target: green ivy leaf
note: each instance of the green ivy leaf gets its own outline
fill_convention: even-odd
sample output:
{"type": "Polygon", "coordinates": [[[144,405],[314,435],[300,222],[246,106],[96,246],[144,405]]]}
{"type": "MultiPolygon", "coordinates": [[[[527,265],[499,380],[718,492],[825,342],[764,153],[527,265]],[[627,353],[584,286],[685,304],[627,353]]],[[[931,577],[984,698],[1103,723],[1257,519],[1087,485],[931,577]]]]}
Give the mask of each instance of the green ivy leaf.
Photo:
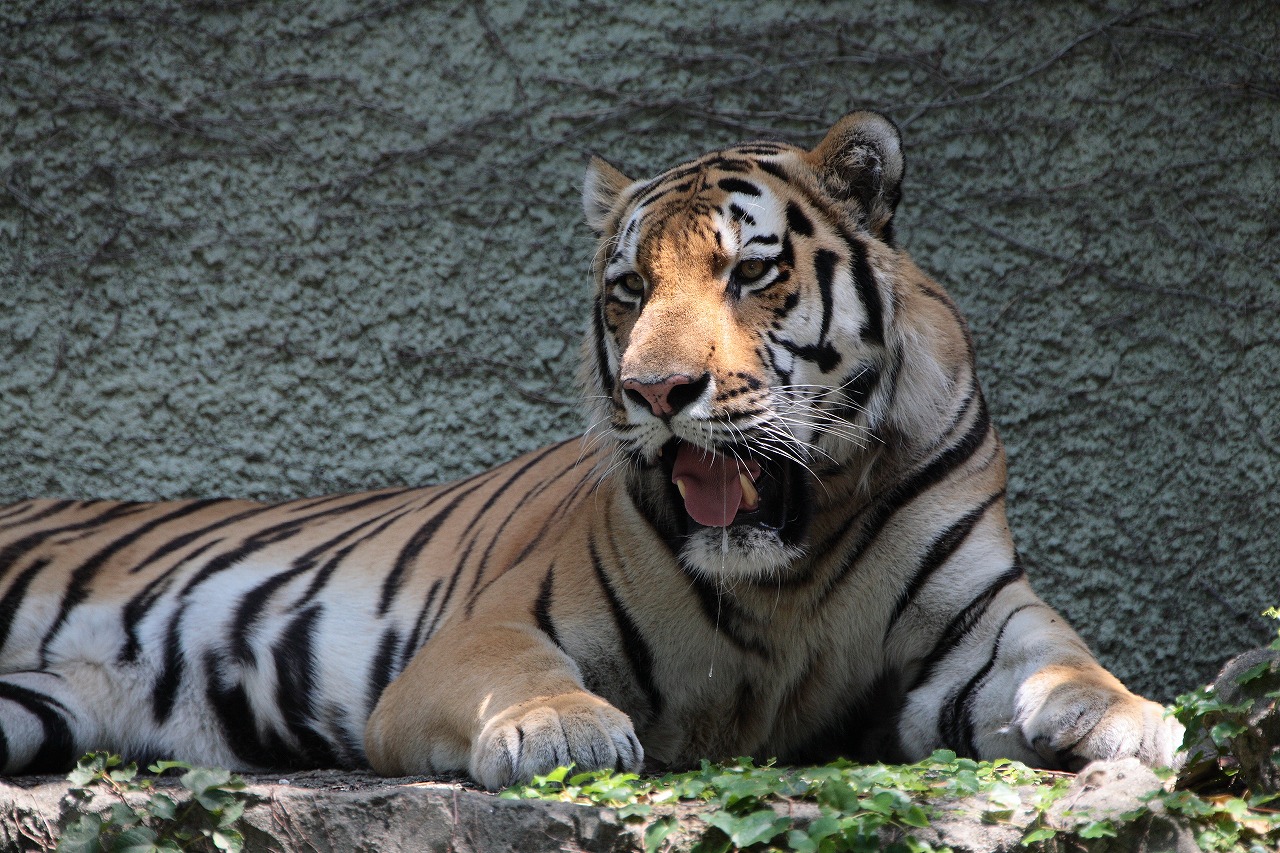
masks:
{"type": "Polygon", "coordinates": [[[155,831],[147,827],[140,826],[127,829],[119,834],[112,843],[109,849],[111,853],[152,853],[156,848],[157,835],[155,831]]]}
{"type": "Polygon", "coordinates": [[[1244,685],[1255,680],[1270,672],[1272,667],[1272,661],[1263,661],[1248,669],[1236,678],[1237,684],[1244,685]]]}
{"type": "Polygon", "coordinates": [[[618,809],[618,816],[624,820],[632,818],[644,818],[649,816],[652,811],[652,806],[646,803],[640,803],[636,802],[627,804],[618,809]]]}
{"type": "Polygon", "coordinates": [[[100,842],[100,834],[102,826],[102,819],[97,814],[86,814],[66,827],[59,839],[57,849],[58,853],[98,853],[103,849],[100,842]]]}
{"type": "Polygon", "coordinates": [[[912,804],[900,812],[898,816],[899,821],[909,826],[920,828],[926,828],[930,826],[928,815],[919,805],[912,804]]]}
{"type": "Polygon", "coordinates": [[[1030,846],[1034,844],[1054,838],[1057,833],[1055,829],[1048,827],[1041,827],[1028,833],[1020,842],[1021,846],[1030,846]]]}
{"type": "Polygon", "coordinates": [[[789,828],[792,822],[789,817],[777,815],[772,809],[765,808],[739,817],[727,811],[718,811],[706,818],[706,822],[724,832],[736,847],[743,848],[772,839],[789,828]]]}
{"type": "Polygon", "coordinates": [[[158,775],[172,769],[180,769],[186,771],[192,769],[192,765],[186,762],[174,760],[156,761],[147,767],[150,772],[158,775]]]}
{"type": "Polygon", "coordinates": [[[141,819],[137,811],[125,802],[115,802],[110,808],[108,822],[113,825],[120,827],[131,827],[138,823],[141,819]]]}
{"type": "Polygon", "coordinates": [[[228,828],[242,817],[246,807],[246,802],[242,799],[233,799],[222,807],[217,815],[217,825],[220,829],[224,829],[228,828]]]}
{"type": "Polygon", "coordinates": [[[182,786],[190,791],[198,798],[207,791],[227,784],[230,780],[230,771],[220,768],[214,768],[196,767],[183,774],[180,779],[182,786]]]}
{"type": "Polygon", "coordinates": [[[1247,731],[1247,726],[1239,723],[1224,721],[1213,726],[1210,731],[1210,736],[1215,745],[1222,747],[1226,745],[1230,739],[1235,737],[1247,731]]]}
{"type": "Polygon", "coordinates": [[[665,840],[678,826],[678,822],[674,816],[667,816],[655,821],[646,828],[644,834],[644,841],[646,853],[657,853],[665,840]]]}
{"type": "Polygon", "coordinates": [[[147,811],[156,818],[163,820],[173,820],[176,816],[177,806],[174,800],[165,794],[157,793],[152,795],[147,805],[147,811]]]}
{"type": "Polygon", "coordinates": [[[211,832],[210,838],[215,847],[219,850],[229,853],[240,853],[244,847],[244,840],[242,835],[238,831],[227,829],[222,829],[211,832]]]}
{"type": "Polygon", "coordinates": [[[108,775],[114,781],[118,783],[123,784],[130,782],[136,777],[138,770],[136,764],[131,763],[121,768],[110,771],[108,775]]]}
{"type": "Polygon", "coordinates": [[[1099,821],[1093,821],[1077,831],[1077,833],[1081,838],[1092,839],[1107,837],[1117,837],[1117,831],[1111,822],[1107,820],[1101,820],[1099,821]]]}

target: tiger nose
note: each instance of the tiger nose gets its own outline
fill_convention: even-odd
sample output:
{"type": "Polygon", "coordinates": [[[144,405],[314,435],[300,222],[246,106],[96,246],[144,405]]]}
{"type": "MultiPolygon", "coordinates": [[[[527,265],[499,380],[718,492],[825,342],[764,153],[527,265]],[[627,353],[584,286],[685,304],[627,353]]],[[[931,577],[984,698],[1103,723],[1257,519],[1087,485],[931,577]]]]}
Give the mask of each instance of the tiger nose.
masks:
{"type": "Polygon", "coordinates": [[[639,405],[648,407],[656,416],[663,417],[672,416],[701,396],[709,381],[710,373],[705,373],[697,379],[683,374],[674,374],[652,382],[645,382],[635,378],[627,379],[622,383],[623,389],[631,399],[639,405]]]}

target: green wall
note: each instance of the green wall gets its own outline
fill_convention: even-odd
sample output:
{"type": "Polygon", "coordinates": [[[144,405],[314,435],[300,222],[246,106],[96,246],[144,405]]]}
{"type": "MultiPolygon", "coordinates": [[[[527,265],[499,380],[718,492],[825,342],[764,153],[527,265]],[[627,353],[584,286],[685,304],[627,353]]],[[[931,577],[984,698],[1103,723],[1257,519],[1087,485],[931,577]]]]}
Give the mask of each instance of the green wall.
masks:
{"type": "Polygon", "coordinates": [[[572,375],[587,302],[591,237],[578,212],[579,175],[590,151],[640,177],[716,145],[763,135],[810,142],[849,107],[880,108],[903,125],[909,160],[899,227],[902,243],[953,292],[972,322],[988,397],[1010,451],[1012,524],[1037,585],[1130,685],[1163,699],[1210,675],[1222,658],[1267,636],[1257,611],[1280,600],[1280,54],[1280,6],[1255,2],[1153,3],[591,2],[41,2],[7,0],[0,20],[0,498],[47,495],[159,498],[220,494],[265,498],[456,478],[581,428],[572,375]]]}

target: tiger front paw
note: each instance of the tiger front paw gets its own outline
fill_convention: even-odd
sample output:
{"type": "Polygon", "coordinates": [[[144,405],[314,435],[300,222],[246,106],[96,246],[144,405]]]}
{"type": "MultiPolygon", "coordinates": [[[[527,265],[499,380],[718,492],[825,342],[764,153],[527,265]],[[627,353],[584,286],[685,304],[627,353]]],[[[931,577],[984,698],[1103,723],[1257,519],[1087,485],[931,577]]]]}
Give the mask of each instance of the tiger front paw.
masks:
{"type": "Polygon", "coordinates": [[[643,751],[628,716],[603,700],[585,691],[527,701],[506,709],[486,724],[471,752],[470,773],[479,783],[492,790],[531,780],[534,775],[546,774],[557,767],[572,764],[579,770],[610,769],[638,771],[643,763],[643,751]]]}
{"type": "Polygon", "coordinates": [[[1048,766],[1076,771],[1092,761],[1135,757],[1148,766],[1173,766],[1184,732],[1183,726],[1167,714],[1162,705],[1127,692],[1089,684],[1065,683],[1055,688],[1021,727],[1026,740],[1048,766]]]}

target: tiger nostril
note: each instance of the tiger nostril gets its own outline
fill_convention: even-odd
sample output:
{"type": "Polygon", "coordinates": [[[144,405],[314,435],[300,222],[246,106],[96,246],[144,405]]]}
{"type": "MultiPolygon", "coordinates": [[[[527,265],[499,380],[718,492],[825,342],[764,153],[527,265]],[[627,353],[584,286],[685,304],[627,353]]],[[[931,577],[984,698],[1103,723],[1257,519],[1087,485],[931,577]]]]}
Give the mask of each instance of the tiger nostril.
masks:
{"type": "Polygon", "coordinates": [[[624,392],[635,404],[643,408],[650,408],[650,401],[635,387],[628,385],[624,385],[624,392]]]}
{"type": "Polygon", "coordinates": [[[678,412],[698,399],[703,393],[709,384],[710,374],[705,372],[699,379],[672,387],[667,396],[667,401],[672,414],[678,412]]]}
{"type": "Polygon", "coordinates": [[[674,374],[653,382],[644,382],[634,378],[625,380],[622,384],[625,393],[638,405],[649,408],[655,416],[667,417],[675,414],[698,398],[706,388],[709,382],[709,374],[705,374],[697,380],[683,374],[674,374]]]}

